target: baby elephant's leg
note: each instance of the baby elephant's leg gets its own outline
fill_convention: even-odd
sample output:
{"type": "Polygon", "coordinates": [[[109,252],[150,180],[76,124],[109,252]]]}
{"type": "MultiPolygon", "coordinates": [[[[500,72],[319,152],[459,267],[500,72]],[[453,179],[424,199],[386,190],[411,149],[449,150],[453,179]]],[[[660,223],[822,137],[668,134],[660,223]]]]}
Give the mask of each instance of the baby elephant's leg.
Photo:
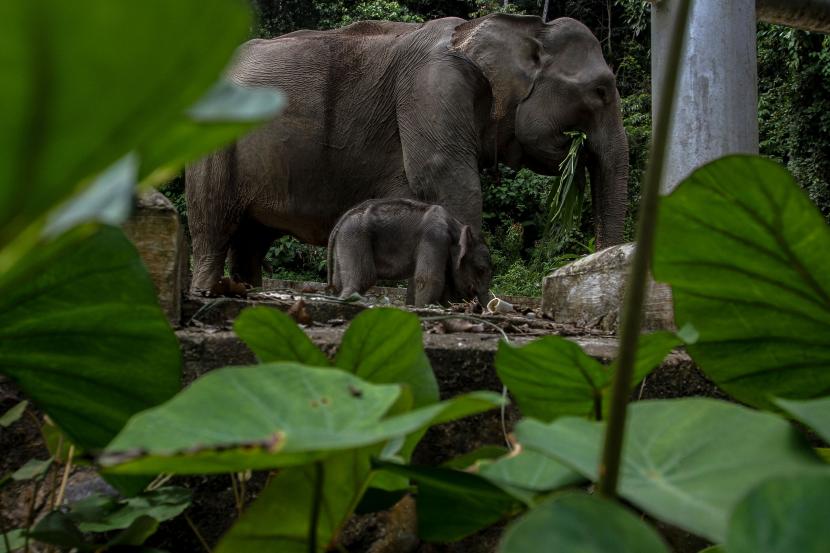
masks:
{"type": "Polygon", "coordinates": [[[370,239],[363,233],[344,233],[339,238],[334,251],[336,275],[333,280],[340,283],[342,287],[340,294],[340,298],[346,298],[355,293],[362,294],[376,282],[376,273],[373,253],[370,239]]]}
{"type": "Polygon", "coordinates": [[[445,286],[445,275],[448,259],[448,245],[444,239],[427,239],[421,242],[418,248],[415,272],[415,293],[414,303],[418,308],[428,304],[436,304],[441,301],[445,286]]]}

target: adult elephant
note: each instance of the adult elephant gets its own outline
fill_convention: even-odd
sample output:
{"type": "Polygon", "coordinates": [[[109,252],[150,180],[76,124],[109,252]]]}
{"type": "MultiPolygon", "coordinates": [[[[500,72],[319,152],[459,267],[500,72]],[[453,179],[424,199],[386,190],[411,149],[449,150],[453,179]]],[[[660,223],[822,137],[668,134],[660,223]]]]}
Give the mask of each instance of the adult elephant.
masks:
{"type": "Polygon", "coordinates": [[[622,242],[627,190],[628,150],[614,75],[604,61],[598,41],[582,23],[563,17],[545,25],[539,17],[496,14],[470,21],[450,17],[419,24],[366,21],[332,31],[300,31],[269,40],[252,40],[241,47],[229,76],[238,84],[279,88],[289,97],[284,114],[225,149],[211,155],[186,169],[187,206],[194,253],[193,291],[207,290],[220,279],[229,250],[232,274],[253,285],[261,283],[261,263],[272,241],[287,232],[308,243],[323,245],[340,214],[368,198],[405,197],[442,205],[464,223],[480,230],[482,208],[479,169],[499,162],[555,175],[571,141],[564,132],[581,129],[588,137],[584,162],[591,176],[598,248],[622,242]]]}

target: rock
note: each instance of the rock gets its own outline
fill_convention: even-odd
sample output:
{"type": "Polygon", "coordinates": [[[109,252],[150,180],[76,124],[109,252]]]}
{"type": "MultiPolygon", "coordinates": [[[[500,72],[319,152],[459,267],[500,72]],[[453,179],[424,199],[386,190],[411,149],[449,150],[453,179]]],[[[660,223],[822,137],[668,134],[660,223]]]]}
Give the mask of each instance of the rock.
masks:
{"type": "Polygon", "coordinates": [[[182,291],[187,289],[188,253],[183,225],[172,203],[161,193],[153,189],[139,196],[136,208],[132,216],[123,226],[124,231],[136,247],[157,289],[161,306],[171,323],[176,326],[180,323],[182,291]]]}
{"type": "MultiPolygon", "coordinates": [[[[608,248],[572,263],[553,272],[543,280],[542,312],[545,316],[558,323],[571,324],[583,327],[614,331],[618,328],[626,281],[634,251],[634,244],[629,243],[608,248]]],[[[643,330],[675,330],[670,287],[649,279],[644,315],[643,330]]]]}

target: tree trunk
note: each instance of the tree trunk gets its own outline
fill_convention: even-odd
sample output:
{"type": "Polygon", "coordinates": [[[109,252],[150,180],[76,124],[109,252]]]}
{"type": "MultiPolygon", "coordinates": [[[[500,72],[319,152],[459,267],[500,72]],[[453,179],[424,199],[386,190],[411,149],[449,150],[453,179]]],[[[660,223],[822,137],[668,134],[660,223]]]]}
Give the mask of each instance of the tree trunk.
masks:
{"type": "Polygon", "coordinates": [[[544,2],[542,16],[542,20],[545,24],[548,20],[547,15],[548,17],[549,0],[545,0],[544,2]]]}

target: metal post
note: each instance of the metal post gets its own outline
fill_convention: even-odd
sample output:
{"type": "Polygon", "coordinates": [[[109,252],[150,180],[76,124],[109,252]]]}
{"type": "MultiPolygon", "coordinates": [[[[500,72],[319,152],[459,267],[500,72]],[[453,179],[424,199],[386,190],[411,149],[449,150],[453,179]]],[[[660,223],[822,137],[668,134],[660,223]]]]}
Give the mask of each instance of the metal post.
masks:
{"type": "MultiPolygon", "coordinates": [[[[687,46],[681,70],[679,96],[675,104],[666,171],[661,187],[662,193],[668,193],[697,167],[730,153],[758,153],[756,27],[756,1],[752,0],[707,1],[696,1],[691,18],[687,46]]],[[[653,106],[658,105],[660,84],[664,77],[665,57],[670,39],[669,35],[678,2],[664,0],[652,5],[652,88],[653,106]]]]}

